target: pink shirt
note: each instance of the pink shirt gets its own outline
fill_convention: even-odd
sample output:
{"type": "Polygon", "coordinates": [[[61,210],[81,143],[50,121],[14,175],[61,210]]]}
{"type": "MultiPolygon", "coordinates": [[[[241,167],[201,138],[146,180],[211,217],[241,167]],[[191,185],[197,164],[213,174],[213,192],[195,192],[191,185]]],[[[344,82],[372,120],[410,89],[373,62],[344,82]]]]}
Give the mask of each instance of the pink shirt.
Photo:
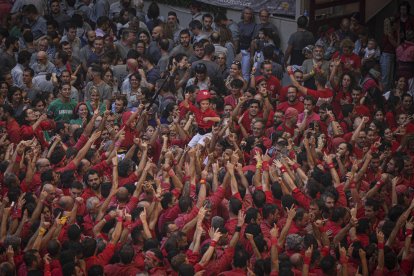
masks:
{"type": "Polygon", "coordinates": [[[407,62],[414,62],[414,44],[413,42],[405,41],[404,43],[397,47],[399,48],[396,49],[396,53],[398,61],[407,62]]]}
{"type": "MultiPolygon", "coordinates": [[[[320,117],[317,113],[313,112],[312,113],[311,115],[307,117],[306,122],[306,128],[308,127],[311,122],[316,121],[320,121],[320,117]]],[[[306,114],[303,113],[299,114],[298,119],[298,124],[301,124],[303,122],[305,115],[306,114]]]]}

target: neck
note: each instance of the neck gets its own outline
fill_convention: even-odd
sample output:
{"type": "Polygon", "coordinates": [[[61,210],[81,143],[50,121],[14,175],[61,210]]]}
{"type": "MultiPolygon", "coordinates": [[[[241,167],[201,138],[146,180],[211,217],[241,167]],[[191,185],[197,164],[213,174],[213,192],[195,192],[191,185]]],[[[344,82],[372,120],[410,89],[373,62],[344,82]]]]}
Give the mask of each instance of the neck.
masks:
{"type": "Polygon", "coordinates": [[[69,102],[70,100],[70,98],[65,97],[61,96],[60,98],[62,102],[69,102]]]}

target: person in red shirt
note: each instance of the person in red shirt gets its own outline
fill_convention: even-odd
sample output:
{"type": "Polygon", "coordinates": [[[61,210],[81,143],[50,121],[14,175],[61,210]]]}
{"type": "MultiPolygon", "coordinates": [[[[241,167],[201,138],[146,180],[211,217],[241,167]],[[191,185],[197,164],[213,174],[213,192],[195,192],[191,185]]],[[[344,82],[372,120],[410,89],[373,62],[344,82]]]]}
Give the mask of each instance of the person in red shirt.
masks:
{"type": "Polygon", "coordinates": [[[6,129],[8,137],[8,140],[16,145],[21,141],[21,136],[20,127],[19,125],[13,116],[14,112],[13,108],[10,105],[7,104],[0,106],[0,116],[1,120],[5,121],[6,125],[6,129]]]}
{"type": "Polygon", "coordinates": [[[104,268],[104,271],[106,275],[135,275],[139,272],[139,268],[132,262],[134,259],[134,249],[131,245],[127,244],[124,244],[119,251],[120,263],[111,264],[107,264],[104,268]]]}
{"type": "Polygon", "coordinates": [[[320,106],[321,104],[326,102],[329,103],[331,102],[333,97],[333,93],[331,89],[325,87],[327,83],[327,78],[323,75],[319,74],[314,76],[315,82],[317,89],[313,90],[303,86],[297,82],[293,75],[292,67],[290,65],[288,68],[288,73],[292,82],[293,85],[298,88],[299,92],[300,92],[304,95],[309,95],[313,97],[317,100],[316,106],[320,106]]]}
{"type": "Polygon", "coordinates": [[[264,61],[261,65],[261,71],[262,75],[256,76],[257,77],[251,79],[250,87],[255,88],[258,83],[262,80],[264,79],[266,82],[266,87],[272,99],[278,98],[281,90],[281,87],[280,80],[276,77],[272,75],[272,65],[271,61],[264,61]]]}
{"type": "Polygon", "coordinates": [[[231,105],[233,109],[236,107],[242,94],[243,82],[243,81],[239,79],[235,79],[230,82],[230,89],[231,95],[224,97],[224,104],[227,105],[231,105]]]}
{"type": "Polygon", "coordinates": [[[281,131],[289,133],[293,138],[295,135],[295,130],[298,118],[298,111],[295,109],[291,107],[288,107],[285,113],[285,119],[284,123],[277,128],[278,131],[281,131]]]}
{"type": "Polygon", "coordinates": [[[195,147],[197,144],[204,145],[205,138],[211,138],[212,127],[215,123],[220,122],[220,118],[210,107],[210,103],[211,95],[209,91],[205,90],[201,90],[198,94],[196,100],[200,107],[200,108],[195,107],[189,100],[190,95],[187,93],[185,96],[184,104],[184,108],[194,113],[196,122],[198,126],[198,132],[191,140],[188,145],[191,147],[195,147]]]}
{"type": "Polygon", "coordinates": [[[287,101],[283,102],[278,105],[276,109],[281,111],[286,112],[287,108],[290,107],[294,108],[300,113],[302,113],[304,110],[304,104],[298,100],[298,89],[294,86],[289,86],[288,88],[287,97],[287,101]]]}
{"type": "Polygon", "coordinates": [[[357,54],[353,53],[354,47],[354,43],[349,39],[343,39],[340,46],[341,48],[341,52],[337,51],[332,57],[333,60],[339,59],[343,65],[343,68],[344,72],[349,72],[353,73],[358,74],[360,73],[361,63],[361,59],[357,54]]]}

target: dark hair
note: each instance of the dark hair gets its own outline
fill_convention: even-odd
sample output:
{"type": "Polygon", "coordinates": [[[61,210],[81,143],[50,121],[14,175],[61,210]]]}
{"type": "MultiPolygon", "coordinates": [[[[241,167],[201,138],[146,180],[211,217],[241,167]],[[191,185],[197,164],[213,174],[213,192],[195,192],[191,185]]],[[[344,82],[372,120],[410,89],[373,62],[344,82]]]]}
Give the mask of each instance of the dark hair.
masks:
{"type": "Polygon", "coordinates": [[[202,27],[202,23],[198,20],[192,20],[189,24],[189,29],[192,30],[197,29],[201,30],[203,26],[202,27]]]}
{"type": "Polygon", "coordinates": [[[308,18],[305,16],[300,16],[297,20],[297,25],[298,27],[303,29],[307,27],[308,23],[308,18]]]}
{"type": "Polygon", "coordinates": [[[152,20],[157,19],[160,15],[160,11],[159,7],[155,1],[152,1],[148,8],[147,13],[148,18],[152,20]]]}

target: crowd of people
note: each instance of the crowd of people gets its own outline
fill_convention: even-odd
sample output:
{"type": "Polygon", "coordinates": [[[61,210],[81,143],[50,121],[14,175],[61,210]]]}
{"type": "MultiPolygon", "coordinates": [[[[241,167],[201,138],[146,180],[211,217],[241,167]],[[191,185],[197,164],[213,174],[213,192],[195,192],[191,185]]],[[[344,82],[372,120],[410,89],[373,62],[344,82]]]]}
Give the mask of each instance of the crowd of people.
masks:
{"type": "Polygon", "coordinates": [[[241,22],[235,22],[222,13],[214,15],[204,12],[201,3],[190,2],[191,22],[181,22],[174,10],[165,18],[161,17],[159,6],[153,1],[145,12],[143,1],[73,0],[17,0],[13,3],[0,1],[0,129],[0,276],[19,275],[90,275],[184,275],[413,275],[414,181],[413,161],[414,153],[414,18],[406,1],[400,3],[394,17],[386,18],[381,40],[377,41],[358,13],[343,18],[338,27],[320,26],[317,33],[309,32],[307,16],[297,17],[297,31],[290,35],[286,49],[281,49],[280,30],[271,22],[268,10],[260,10],[257,23],[253,9],[245,8],[241,13],[241,22]],[[283,87],[282,78],[292,84],[283,87]]]}

